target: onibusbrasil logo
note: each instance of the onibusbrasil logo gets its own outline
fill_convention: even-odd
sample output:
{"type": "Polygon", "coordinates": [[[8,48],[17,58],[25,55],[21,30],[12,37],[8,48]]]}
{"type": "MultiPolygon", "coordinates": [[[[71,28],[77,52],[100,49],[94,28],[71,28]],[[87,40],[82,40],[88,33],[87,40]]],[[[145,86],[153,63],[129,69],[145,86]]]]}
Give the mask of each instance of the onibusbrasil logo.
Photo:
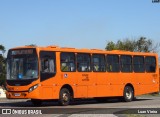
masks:
{"type": "Polygon", "coordinates": [[[37,110],[35,109],[8,109],[4,108],[6,109],[2,109],[1,114],[42,114],[42,111],[38,109],[37,110]]]}

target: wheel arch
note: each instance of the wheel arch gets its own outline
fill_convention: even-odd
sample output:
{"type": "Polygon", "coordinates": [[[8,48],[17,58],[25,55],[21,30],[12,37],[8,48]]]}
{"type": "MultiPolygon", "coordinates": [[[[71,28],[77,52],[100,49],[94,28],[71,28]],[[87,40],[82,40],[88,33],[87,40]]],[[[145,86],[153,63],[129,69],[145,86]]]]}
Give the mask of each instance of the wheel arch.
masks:
{"type": "Polygon", "coordinates": [[[72,87],[70,87],[72,86],[68,84],[64,84],[61,88],[60,90],[64,88],[67,88],[69,90],[71,97],[72,100],[74,97],[74,92],[72,87]]]}
{"type": "Polygon", "coordinates": [[[125,89],[126,86],[130,86],[133,90],[133,94],[135,95],[135,91],[134,87],[131,83],[127,83],[124,87],[125,89]]]}

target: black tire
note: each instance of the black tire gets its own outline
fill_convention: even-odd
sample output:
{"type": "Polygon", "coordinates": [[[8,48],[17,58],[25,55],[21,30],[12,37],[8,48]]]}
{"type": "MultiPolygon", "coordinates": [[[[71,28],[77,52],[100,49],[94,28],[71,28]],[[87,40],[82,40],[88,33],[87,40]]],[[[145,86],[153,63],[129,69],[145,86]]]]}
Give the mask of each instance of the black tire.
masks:
{"type": "Polygon", "coordinates": [[[32,104],[35,106],[41,106],[42,105],[42,101],[37,99],[31,99],[32,104]]]}
{"type": "Polygon", "coordinates": [[[127,85],[124,89],[123,98],[125,102],[131,102],[134,98],[134,92],[132,87],[128,86],[127,85]]]}
{"type": "Polygon", "coordinates": [[[71,96],[69,90],[66,88],[62,88],[59,95],[59,104],[62,106],[66,106],[70,104],[71,96]]]}

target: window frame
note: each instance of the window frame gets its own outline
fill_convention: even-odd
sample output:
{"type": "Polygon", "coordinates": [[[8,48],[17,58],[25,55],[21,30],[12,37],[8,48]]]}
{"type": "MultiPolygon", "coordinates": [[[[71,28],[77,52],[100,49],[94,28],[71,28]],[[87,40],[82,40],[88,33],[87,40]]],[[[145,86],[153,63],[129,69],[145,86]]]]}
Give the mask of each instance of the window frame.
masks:
{"type": "MultiPolygon", "coordinates": [[[[119,73],[120,72],[120,58],[118,54],[108,54],[106,55],[106,70],[107,72],[111,72],[111,73],[119,73]],[[109,56],[116,56],[118,58],[118,63],[115,64],[115,62],[114,61],[112,61],[112,64],[111,63],[108,63],[108,58],[109,56]],[[117,65],[116,67],[118,67],[118,70],[117,71],[115,70],[114,72],[113,69],[112,69],[113,67],[112,68],[110,68],[110,66],[109,66],[109,69],[112,69],[112,70],[109,71],[108,69],[108,65],[117,65]]],[[[113,59],[113,58],[112,58],[113,59]]],[[[114,67],[115,67],[115,66],[114,67]]]]}
{"type": "Polygon", "coordinates": [[[91,60],[91,54],[89,53],[77,53],[76,56],[76,68],[78,72],[91,72],[92,70],[92,68],[91,65],[92,67],[91,63],[92,65],[91,60]],[[80,64],[84,63],[85,65],[88,61],[86,62],[81,62],[79,65],[78,56],[79,57],[81,55],[83,55],[83,59],[82,57],[83,61],[84,61],[84,55],[88,55],[88,58],[86,58],[90,60],[89,61],[89,65],[87,65],[87,68],[83,67],[83,66],[81,67],[80,65],[80,64]],[[87,70],[82,70],[83,69],[89,69],[87,70]],[[81,70],[79,70],[80,66],[81,68],[81,70]]]}
{"type": "MultiPolygon", "coordinates": [[[[60,55],[60,68],[61,72],[76,72],[76,57],[74,52],[61,52],[60,55]],[[62,62],[61,63],[62,54],[69,54],[67,55],[71,54],[69,55],[73,54],[72,58],[73,56],[73,62],[68,61],[70,62],[63,62],[64,63],[72,65],[69,63],[73,63],[74,70],[72,71],[71,69],[66,71],[62,70],[62,62]]],[[[71,56],[70,55],[70,57],[71,57],[71,56]]],[[[67,65],[66,64],[66,66],[67,66],[67,65]]],[[[70,66],[70,68],[71,68],[71,67],[70,66]]]]}
{"type": "Polygon", "coordinates": [[[43,50],[39,52],[40,58],[40,81],[43,81],[53,77],[56,75],[57,70],[56,66],[57,68],[56,63],[56,52],[52,51],[49,51],[43,50]],[[42,58],[45,58],[45,56],[51,56],[48,58],[52,58],[54,61],[54,72],[46,72],[42,71],[42,58]]]}
{"type": "Polygon", "coordinates": [[[105,54],[101,54],[93,53],[92,56],[92,71],[95,72],[106,72],[106,61],[105,54]],[[100,60],[101,58],[101,61],[103,57],[103,63],[102,65],[102,62],[96,62],[98,63],[98,67],[101,68],[101,69],[97,70],[96,69],[94,63],[97,63],[95,62],[94,61],[94,55],[96,59],[97,58],[100,60]],[[104,68],[102,67],[103,66],[104,66],[104,68]],[[103,71],[102,68],[104,69],[103,71]],[[98,57],[96,57],[96,56],[97,56],[98,57]]]}
{"type": "Polygon", "coordinates": [[[154,56],[145,56],[144,60],[145,58],[145,71],[148,73],[155,73],[156,72],[157,62],[156,61],[156,57],[154,56]],[[146,59],[147,58],[154,58],[155,64],[154,68],[155,66],[154,71],[149,70],[151,71],[147,71],[146,66],[147,68],[146,59]]]}
{"type": "Polygon", "coordinates": [[[133,71],[136,73],[145,73],[145,59],[143,55],[134,55],[133,58],[133,71]],[[143,58],[143,64],[136,64],[135,64],[134,60],[135,62],[135,57],[140,57],[137,59],[142,58],[143,58]],[[142,66],[143,65],[143,71],[142,71],[137,70],[136,72],[135,68],[135,65],[141,65],[142,66]]]}
{"type": "Polygon", "coordinates": [[[132,66],[133,60],[132,60],[132,55],[126,55],[124,54],[124,55],[120,55],[120,69],[122,73],[132,73],[133,72],[133,66],[132,66]],[[122,63],[122,57],[125,60],[124,63],[122,63]],[[130,58],[130,64],[128,63],[128,58],[130,58]],[[125,70],[123,69],[122,65],[125,66],[124,68],[125,68],[125,70]],[[128,71],[125,71],[126,69],[130,69],[128,71]],[[126,66],[130,66],[126,68],[126,66]],[[129,68],[129,67],[131,67],[129,68]],[[124,57],[124,58],[123,57],[124,57]],[[127,59],[126,58],[127,58],[127,59]],[[125,59],[126,59],[126,60],[125,59]]]}

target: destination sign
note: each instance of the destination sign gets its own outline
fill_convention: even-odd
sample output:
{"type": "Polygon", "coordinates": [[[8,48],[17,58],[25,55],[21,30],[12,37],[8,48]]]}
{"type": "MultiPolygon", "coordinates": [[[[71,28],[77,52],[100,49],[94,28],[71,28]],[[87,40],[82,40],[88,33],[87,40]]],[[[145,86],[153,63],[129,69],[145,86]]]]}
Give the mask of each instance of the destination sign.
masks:
{"type": "Polygon", "coordinates": [[[33,49],[27,49],[23,50],[13,50],[11,51],[11,55],[15,55],[28,54],[33,54],[33,49]]]}

